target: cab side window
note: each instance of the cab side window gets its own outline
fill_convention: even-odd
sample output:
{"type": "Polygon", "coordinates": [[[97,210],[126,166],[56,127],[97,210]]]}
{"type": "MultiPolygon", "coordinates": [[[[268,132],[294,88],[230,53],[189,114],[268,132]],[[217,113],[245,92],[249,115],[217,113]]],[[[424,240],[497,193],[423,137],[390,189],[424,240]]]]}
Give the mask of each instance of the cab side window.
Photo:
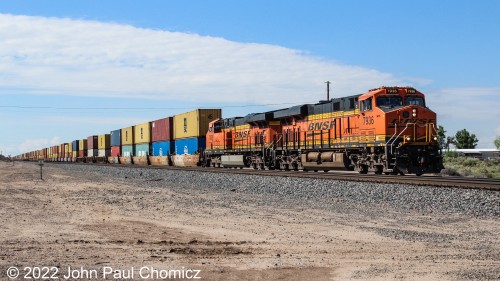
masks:
{"type": "Polygon", "coordinates": [[[367,111],[372,110],[372,97],[369,98],[365,100],[361,101],[360,106],[361,111],[367,111]]]}

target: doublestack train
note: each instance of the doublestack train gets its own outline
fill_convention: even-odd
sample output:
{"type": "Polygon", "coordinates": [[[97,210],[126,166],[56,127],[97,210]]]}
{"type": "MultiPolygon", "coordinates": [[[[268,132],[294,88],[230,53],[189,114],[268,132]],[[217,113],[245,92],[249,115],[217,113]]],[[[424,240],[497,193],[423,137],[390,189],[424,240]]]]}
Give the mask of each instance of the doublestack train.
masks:
{"type": "MultiPolygon", "coordinates": [[[[438,142],[436,114],[427,107],[424,94],[411,87],[379,87],[363,94],[330,99],[314,104],[305,104],[267,112],[249,114],[243,117],[221,118],[221,109],[202,109],[168,118],[171,123],[154,121],[120,130],[122,143],[120,153],[98,152],[98,157],[80,154],[75,157],[56,157],[60,161],[74,161],[149,164],[197,165],[207,167],[244,168],[279,170],[325,171],[342,169],[358,171],[363,174],[370,172],[377,174],[411,174],[438,173],[443,169],[441,152],[438,142]],[[155,148],[155,125],[169,128],[156,128],[157,132],[170,131],[162,140],[170,144],[159,154],[155,148]],[[136,147],[125,153],[123,140],[124,134],[131,134],[136,138],[132,142],[136,147]],[[141,142],[150,144],[139,152],[137,146],[141,144],[137,142],[138,137],[141,142]],[[195,141],[189,140],[194,136],[195,141]]],[[[41,150],[20,155],[17,159],[42,159],[53,160],[48,153],[41,150]]],[[[88,137],[87,142],[103,139],[106,144],[106,135],[88,137]]],[[[111,148],[118,143],[110,143],[111,148]]]]}

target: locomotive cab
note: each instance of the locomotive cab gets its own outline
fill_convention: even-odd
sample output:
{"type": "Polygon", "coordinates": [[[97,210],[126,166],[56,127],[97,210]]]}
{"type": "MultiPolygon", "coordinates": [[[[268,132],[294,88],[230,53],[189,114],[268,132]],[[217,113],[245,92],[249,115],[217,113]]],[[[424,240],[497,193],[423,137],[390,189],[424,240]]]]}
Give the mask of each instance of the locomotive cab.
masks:
{"type": "Polygon", "coordinates": [[[438,143],[436,120],[436,114],[426,107],[424,95],[413,88],[407,87],[385,87],[372,90],[359,98],[360,118],[359,122],[361,135],[374,133],[377,145],[384,149],[378,153],[383,152],[384,168],[385,172],[400,173],[414,173],[418,175],[425,173],[439,173],[442,168],[442,158],[438,143]]]}

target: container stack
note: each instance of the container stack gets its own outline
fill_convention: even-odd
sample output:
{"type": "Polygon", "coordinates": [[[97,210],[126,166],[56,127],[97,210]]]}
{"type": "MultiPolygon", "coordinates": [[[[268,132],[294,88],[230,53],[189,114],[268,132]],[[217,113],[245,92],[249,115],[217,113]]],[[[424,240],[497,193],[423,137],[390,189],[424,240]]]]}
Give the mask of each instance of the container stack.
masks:
{"type": "Polygon", "coordinates": [[[106,157],[110,156],[111,152],[110,138],[110,134],[103,134],[98,136],[98,157],[106,157]]]}
{"type": "Polygon", "coordinates": [[[148,122],[140,124],[134,126],[134,141],[135,153],[133,158],[134,164],[143,165],[148,165],[148,157],[151,153],[150,154],[151,144],[151,122],[148,122]]]}
{"type": "Polygon", "coordinates": [[[132,157],[135,153],[133,143],[134,145],[134,126],[133,126],[121,129],[121,143],[122,147],[121,156],[132,157]]]}
{"type": "Polygon", "coordinates": [[[79,147],[79,153],[78,157],[83,159],[83,158],[87,157],[87,139],[81,139],[83,140],[79,140],[79,144],[78,149],[79,147]]]}
{"type": "Polygon", "coordinates": [[[156,120],[151,122],[151,136],[152,146],[151,150],[152,154],[149,158],[151,165],[170,165],[169,157],[173,152],[174,148],[173,135],[173,117],[168,117],[162,119],[156,120]]]}
{"type": "Polygon", "coordinates": [[[119,129],[110,132],[110,136],[111,152],[110,156],[115,157],[119,157],[121,154],[121,129],[119,129]]]}
{"type": "Polygon", "coordinates": [[[67,161],[71,162],[73,161],[72,158],[72,151],[73,153],[72,147],[72,143],[67,143],[69,144],[65,145],[65,148],[67,152],[66,153],[67,161]]]}
{"type": "Polygon", "coordinates": [[[75,162],[76,160],[79,156],[79,142],[81,141],[77,140],[73,140],[75,141],[72,141],[72,151],[73,149],[72,157],[74,160],[75,162]]]}
{"type": "Polygon", "coordinates": [[[87,139],[87,157],[97,157],[98,155],[98,136],[96,135],[92,135],[94,136],[89,136],[87,139]]]}
{"type": "Polygon", "coordinates": [[[173,119],[174,128],[175,150],[176,155],[171,158],[176,166],[192,166],[197,165],[199,159],[197,156],[205,149],[206,145],[205,136],[211,121],[221,118],[221,109],[198,109],[193,111],[181,114],[175,115],[173,119]]]}

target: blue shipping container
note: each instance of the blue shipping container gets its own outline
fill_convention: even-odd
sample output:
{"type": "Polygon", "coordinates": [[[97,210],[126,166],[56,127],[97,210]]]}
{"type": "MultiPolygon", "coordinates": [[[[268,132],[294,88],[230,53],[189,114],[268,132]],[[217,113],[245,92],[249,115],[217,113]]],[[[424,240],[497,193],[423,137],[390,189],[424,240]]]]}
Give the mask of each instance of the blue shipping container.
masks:
{"type": "Polygon", "coordinates": [[[110,132],[111,138],[110,136],[111,142],[111,146],[120,146],[121,144],[121,129],[119,129],[110,132]]]}
{"type": "Polygon", "coordinates": [[[174,150],[174,142],[172,141],[166,141],[162,142],[154,142],[152,145],[152,155],[155,156],[166,156],[172,154],[174,150]]]}
{"type": "Polygon", "coordinates": [[[206,147],[206,140],[205,142],[206,137],[196,137],[194,138],[189,138],[177,140],[175,140],[175,151],[176,155],[201,153],[206,147]]]}
{"type": "Polygon", "coordinates": [[[76,140],[72,142],[72,151],[79,151],[79,140],[76,140]]]}
{"type": "Polygon", "coordinates": [[[135,152],[134,156],[147,156],[151,155],[150,149],[151,147],[149,143],[145,143],[143,144],[138,144],[134,145],[135,147],[135,152]]]}
{"type": "Polygon", "coordinates": [[[135,146],[131,145],[125,145],[121,147],[123,148],[122,149],[121,154],[123,156],[134,156],[135,154],[135,146]]]}

